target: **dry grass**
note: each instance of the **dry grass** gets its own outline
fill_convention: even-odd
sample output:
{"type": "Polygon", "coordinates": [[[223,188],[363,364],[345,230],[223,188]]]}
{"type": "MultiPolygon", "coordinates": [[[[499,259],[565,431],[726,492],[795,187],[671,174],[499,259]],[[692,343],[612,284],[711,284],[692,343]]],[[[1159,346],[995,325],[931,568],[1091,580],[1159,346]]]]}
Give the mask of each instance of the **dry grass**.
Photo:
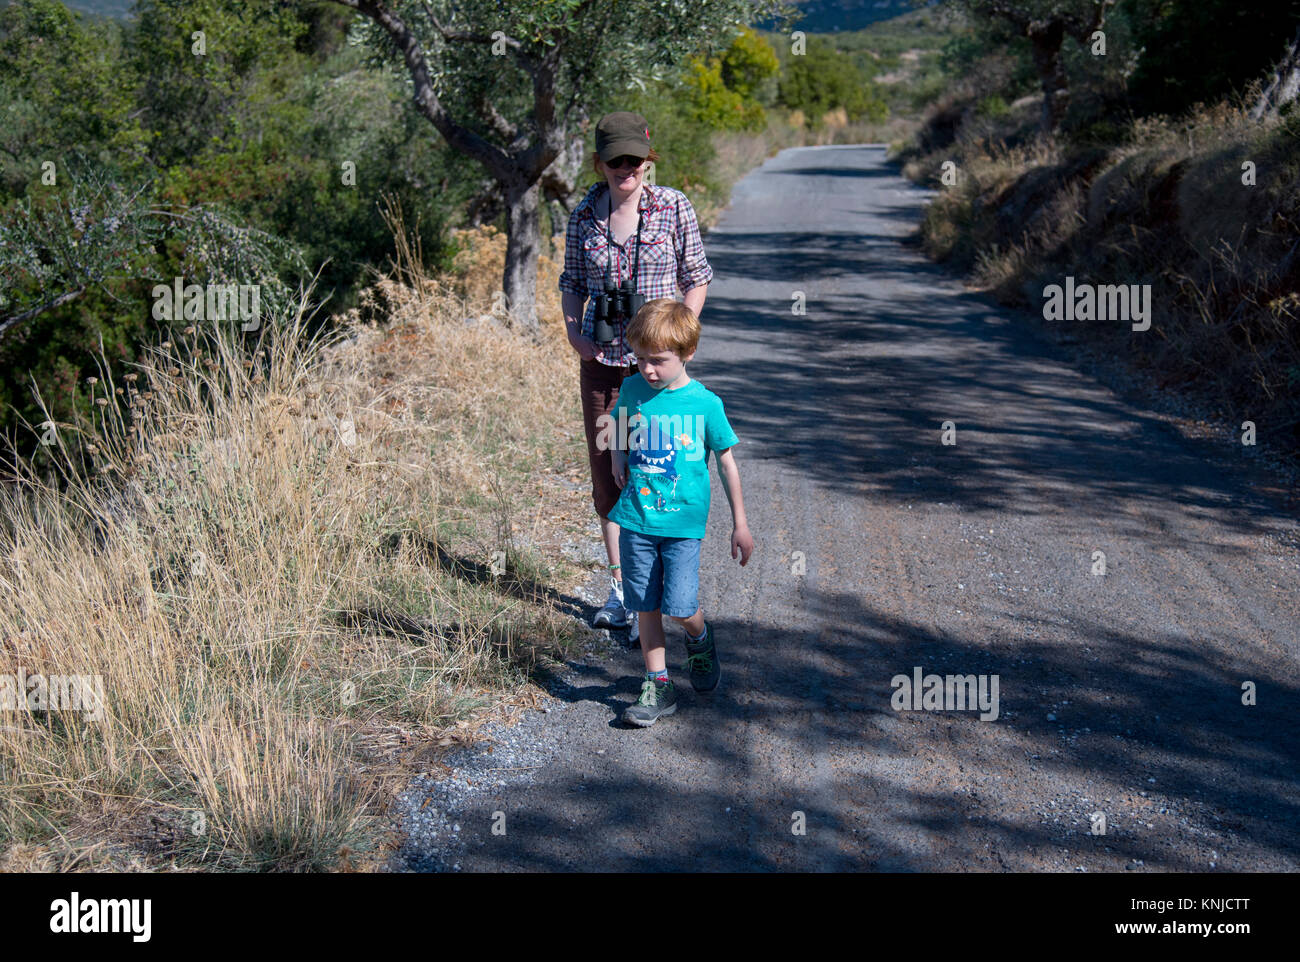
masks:
{"type": "Polygon", "coordinates": [[[118,379],[105,364],[91,392],[130,400],[128,416],[106,402],[94,422],[60,426],[48,449],[65,482],[56,490],[24,463],[11,465],[20,482],[0,491],[0,673],[99,675],[107,697],[101,720],[73,711],[6,711],[0,718],[0,864],[20,868],[186,868],[319,870],[366,852],[372,860],[392,752],[415,745],[444,746],[472,737],[473,718],[502,698],[521,697],[536,653],[572,646],[574,628],[536,593],[551,567],[518,542],[515,517],[538,500],[539,475],[573,460],[572,434],[551,427],[579,422],[573,367],[550,308],[541,344],[508,330],[481,303],[487,277],[500,277],[491,237],[473,237],[457,283],[425,278],[397,220],[398,261],[329,343],[306,339],[308,290],[293,317],[270,319],[250,357],[215,325],[176,332],[137,371],[118,379]]]}

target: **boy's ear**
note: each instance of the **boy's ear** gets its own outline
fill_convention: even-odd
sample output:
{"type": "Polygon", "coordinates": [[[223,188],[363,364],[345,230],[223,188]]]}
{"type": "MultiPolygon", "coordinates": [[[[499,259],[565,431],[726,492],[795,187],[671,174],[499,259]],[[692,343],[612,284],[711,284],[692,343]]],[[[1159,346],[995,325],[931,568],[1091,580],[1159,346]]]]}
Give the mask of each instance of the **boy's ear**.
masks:
{"type": "Polygon", "coordinates": [[[682,364],[688,363],[692,360],[696,353],[694,349],[689,355],[682,357],[682,364]]]}

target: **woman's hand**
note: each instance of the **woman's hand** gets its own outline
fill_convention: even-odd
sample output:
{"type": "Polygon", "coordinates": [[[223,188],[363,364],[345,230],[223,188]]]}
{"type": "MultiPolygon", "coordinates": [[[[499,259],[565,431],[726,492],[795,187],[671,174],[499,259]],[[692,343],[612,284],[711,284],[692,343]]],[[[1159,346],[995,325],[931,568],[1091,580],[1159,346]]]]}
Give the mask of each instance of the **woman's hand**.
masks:
{"type": "Polygon", "coordinates": [[[569,343],[580,356],[584,360],[594,359],[600,350],[592,338],[570,332],[568,336],[569,343]]]}
{"type": "Polygon", "coordinates": [[[615,483],[621,489],[625,488],[628,478],[628,459],[626,454],[615,449],[612,453],[611,468],[615,483]]]}
{"type": "Polygon", "coordinates": [[[583,360],[590,360],[596,357],[599,352],[599,348],[592,338],[583,336],[581,332],[581,320],[585,299],[573,293],[565,291],[562,296],[561,300],[567,338],[570,344],[583,360]]]}

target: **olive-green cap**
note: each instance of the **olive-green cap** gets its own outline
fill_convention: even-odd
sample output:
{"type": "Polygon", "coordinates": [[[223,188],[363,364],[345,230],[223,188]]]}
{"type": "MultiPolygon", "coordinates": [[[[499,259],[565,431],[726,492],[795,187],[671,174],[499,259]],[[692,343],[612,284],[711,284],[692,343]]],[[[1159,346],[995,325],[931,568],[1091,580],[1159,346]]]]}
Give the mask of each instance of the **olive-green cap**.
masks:
{"type": "Polygon", "coordinates": [[[602,161],[608,162],[621,155],[629,155],[641,158],[648,157],[650,146],[648,121],[640,114],[623,111],[608,114],[601,118],[596,128],[596,151],[602,161]]]}

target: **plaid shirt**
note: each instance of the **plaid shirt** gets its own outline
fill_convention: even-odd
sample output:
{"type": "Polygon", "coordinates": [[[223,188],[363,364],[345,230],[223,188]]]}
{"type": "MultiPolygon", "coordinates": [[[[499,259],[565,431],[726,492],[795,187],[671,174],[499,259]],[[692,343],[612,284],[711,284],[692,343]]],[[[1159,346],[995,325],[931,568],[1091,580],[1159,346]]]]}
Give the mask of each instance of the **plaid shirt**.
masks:
{"type": "MultiPolygon", "coordinates": [[[[570,215],[566,231],[564,269],[559,278],[559,289],[587,300],[580,326],[581,335],[593,336],[595,300],[591,295],[603,290],[606,268],[612,261],[615,283],[630,277],[633,253],[639,262],[636,289],[648,300],[666,297],[676,299],[677,294],[708,283],[714,274],[706,259],[693,206],[683,193],[672,188],[644,183],[638,209],[642,217],[639,252],[635,231],[623,245],[614,244],[612,248],[606,235],[607,219],[596,220],[596,202],[609,191],[606,181],[595,183],[570,215]]],[[[614,321],[615,339],[608,349],[601,348],[594,359],[611,366],[635,364],[635,354],[623,339],[624,323],[614,321]]]]}

